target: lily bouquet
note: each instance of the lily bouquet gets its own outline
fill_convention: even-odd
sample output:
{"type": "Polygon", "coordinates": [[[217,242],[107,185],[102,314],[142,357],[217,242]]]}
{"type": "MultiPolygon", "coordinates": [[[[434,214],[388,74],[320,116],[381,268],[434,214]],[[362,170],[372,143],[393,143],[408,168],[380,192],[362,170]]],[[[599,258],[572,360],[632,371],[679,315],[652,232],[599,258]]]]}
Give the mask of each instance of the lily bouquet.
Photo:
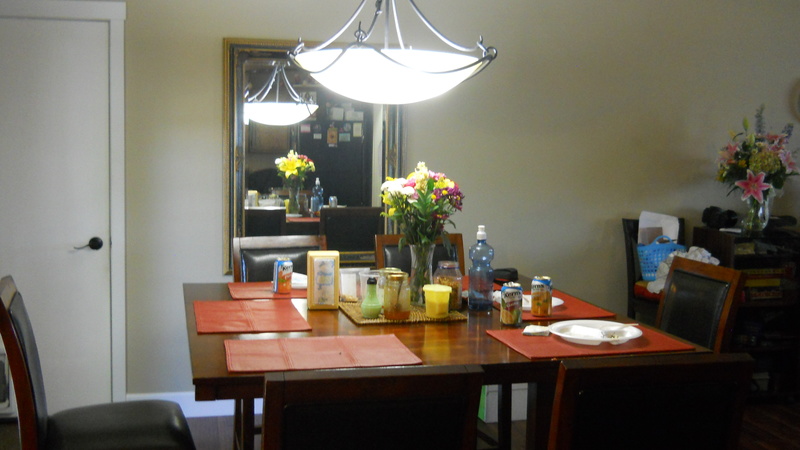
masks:
{"type": "Polygon", "coordinates": [[[738,189],[742,191],[741,200],[746,201],[750,199],[751,206],[761,203],[776,190],[782,189],[786,180],[800,172],[791,152],[786,148],[793,129],[793,124],[787,124],[779,134],[766,133],[763,116],[764,106],[762,105],[755,113],[756,125],[751,133],[747,117],[743,121],[744,132],[737,133],[731,132],[731,141],[719,152],[717,180],[730,186],[729,194],[738,189]]]}
{"type": "Polygon", "coordinates": [[[382,201],[390,207],[383,215],[397,223],[403,236],[400,241],[400,247],[406,244],[411,245],[428,246],[433,244],[438,236],[445,234],[445,225],[452,222],[449,216],[462,209],[463,195],[458,185],[444,174],[429,170],[424,162],[419,162],[414,172],[410,173],[407,178],[388,179],[381,186],[382,201]]]}
{"type": "Polygon", "coordinates": [[[304,183],[308,172],[315,172],[315,167],[314,162],[305,155],[295,153],[295,150],[290,150],[287,156],[278,158],[274,161],[278,171],[278,175],[284,179],[284,185],[288,188],[292,188],[299,189],[304,183]]]}

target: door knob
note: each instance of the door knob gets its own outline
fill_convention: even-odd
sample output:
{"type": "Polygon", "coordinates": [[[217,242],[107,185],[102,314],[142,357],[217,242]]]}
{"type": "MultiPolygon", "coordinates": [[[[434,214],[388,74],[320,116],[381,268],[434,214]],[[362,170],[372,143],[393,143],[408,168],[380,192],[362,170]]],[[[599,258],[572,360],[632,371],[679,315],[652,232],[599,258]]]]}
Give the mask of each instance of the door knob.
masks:
{"type": "Polygon", "coordinates": [[[103,242],[101,238],[97,237],[92,237],[86,245],[79,247],[74,247],[76,250],[85,248],[87,247],[93,250],[98,250],[103,247],[103,242]]]}

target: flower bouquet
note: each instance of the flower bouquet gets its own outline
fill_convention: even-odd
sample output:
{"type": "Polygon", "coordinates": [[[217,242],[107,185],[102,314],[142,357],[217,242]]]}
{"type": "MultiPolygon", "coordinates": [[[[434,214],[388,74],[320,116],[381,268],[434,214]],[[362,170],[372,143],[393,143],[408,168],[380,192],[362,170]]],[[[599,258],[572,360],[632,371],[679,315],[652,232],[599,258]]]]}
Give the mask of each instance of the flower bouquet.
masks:
{"type": "MultiPolygon", "coordinates": [[[[382,214],[398,224],[402,236],[399,243],[400,249],[405,245],[411,246],[412,262],[410,281],[412,301],[418,304],[423,303],[422,285],[430,283],[431,278],[433,249],[437,238],[446,234],[445,225],[452,222],[449,216],[462,209],[463,195],[457,184],[443,173],[430,171],[424,162],[419,162],[414,172],[410,173],[407,178],[388,179],[381,185],[381,196],[384,203],[389,206],[388,211],[382,214]]],[[[445,238],[445,245],[449,245],[449,241],[445,238]]]]}
{"type": "Polygon", "coordinates": [[[299,211],[299,204],[297,198],[297,194],[304,183],[308,172],[315,172],[315,167],[314,162],[306,156],[301,154],[297,154],[294,150],[290,150],[287,156],[278,158],[275,161],[279,176],[284,179],[283,183],[289,192],[289,200],[287,210],[287,214],[297,214],[299,211]]]}
{"type": "Polygon", "coordinates": [[[763,116],[764,106],[762,105],[755,113],[756,125],[752,133],[747,118],[743,120],[744,131],[739,133],[731,132],[731,141],[719,152],[717,180],[730,186],[729,194],[736,190],[741,190],[741,200],[748,202],[749,209],[743,223],[746,232],[756,234],[763,230],[769,218],[769,207],[776,190],[781,190],[789,177],[800,173],[791,151],[786,148],[793,129],[793,124],[787,124],[779,134],[766,133],[763,116]]]}

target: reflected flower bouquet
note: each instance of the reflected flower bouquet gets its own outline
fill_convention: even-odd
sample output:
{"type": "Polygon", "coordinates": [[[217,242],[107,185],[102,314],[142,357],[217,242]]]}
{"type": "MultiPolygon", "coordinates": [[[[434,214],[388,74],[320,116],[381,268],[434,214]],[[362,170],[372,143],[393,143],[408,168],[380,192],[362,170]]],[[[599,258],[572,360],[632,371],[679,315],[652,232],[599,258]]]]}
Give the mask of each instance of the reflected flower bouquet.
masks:
{"type": "Polygon", "coordinates": [[[779,134],[766,133],[763,118],[763,104],[755,113],[756,125],[754,132],[750,132],[747,117],[743,121],[744,131],[737,134],[731,133],[731,141],[719,152],[717,180],[730,186],[729,194],[739,188],[742,192],[741,199],[763,204],[766,195],[770,195],[773,189],[782,189],[787,178],[800,173],[791,151],[785,149],[793,129],[793,124],[787,124],[779,134]]]}
{"type": "Polygon", "coordinates": [[[274,161],[278,170],[278,175],[284,179],[284,186],[298,188],[305,182],[308,172],[315,172],[315,167],[314,162],[306,156],[301,154],[296,154],[294,150],[290,150],[287,156],[278,158],[274,161]]]}
{"type": "Polygon", "coordinates": [[[424,162],[419,162],[414,172],[410,173],[407,178],[388,179],[381,185],[381,195],[383,202],[390,207],[383,215],[391,219],[398,224],[403,235],[400,242],[401,248],[404,244],[413,245],[432,245],[437,237],[445,233],[444,228],[447,223],[452,223],[449,216],[462,209],[462,201],[464,197],[457,184],[443,173],[430,171],[424,162]]]}

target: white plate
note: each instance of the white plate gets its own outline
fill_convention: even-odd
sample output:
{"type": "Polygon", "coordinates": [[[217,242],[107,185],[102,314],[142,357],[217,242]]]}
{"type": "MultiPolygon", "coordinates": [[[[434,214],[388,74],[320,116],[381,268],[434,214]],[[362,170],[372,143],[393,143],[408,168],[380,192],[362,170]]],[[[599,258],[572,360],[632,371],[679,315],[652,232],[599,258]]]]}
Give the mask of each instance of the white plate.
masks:
{"type": "Polygon", "coordinates": [[[287,213],[286,216],[288,218],[297,218],[302,217],[302,214],[291,214],[287,213]]]}
{"type": "MultiPolygon", "coordinates": [[[[530,311],[531,307],[531,296],[528,294],[523,294],[523,303],[522,307],[523,311],[530,311]]],[[[552,297],[552,307],[554,308],[560,306],[564,304],[563,300],[557,297],[552,297]]],[[[493,301],[498,304],[500,303],[500,291],[493,291],[493,301]]]]}
{"type": "Polygon", "coordinates": [[[614,345],[618,345],[641,336],[643,332],[639,328],[632,326],[625,327],[618,331],[620,337],[612,338],[603,337],[601,329],[605,327],[622,326],[624,323],[610,321],[598,320],[569,320],[554,323],[549,326],[550,332],[570,342],[587,345],[598,345],[604,342],[607,342],[614,345]]]}

